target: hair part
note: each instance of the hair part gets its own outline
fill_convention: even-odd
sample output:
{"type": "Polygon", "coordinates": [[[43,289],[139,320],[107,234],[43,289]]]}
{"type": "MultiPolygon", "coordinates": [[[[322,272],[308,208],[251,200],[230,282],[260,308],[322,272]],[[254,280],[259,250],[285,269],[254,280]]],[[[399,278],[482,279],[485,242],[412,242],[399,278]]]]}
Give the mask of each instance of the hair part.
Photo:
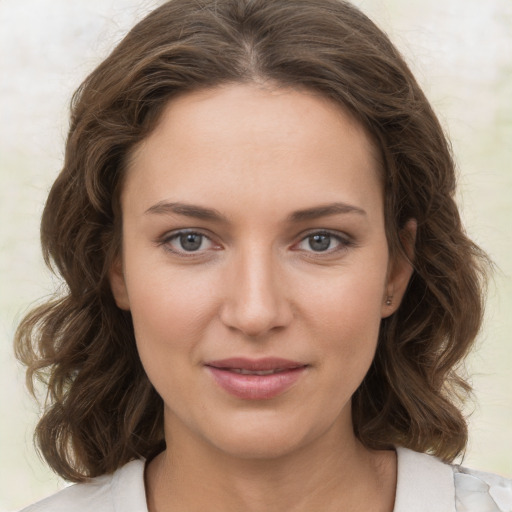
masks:
{"type": "Polygon", "coordinates": [[[137,353],[130,313],[116,307],[109,285],[108,273],[120,250],[122,220],[120,202],[124,171],[134,149],[154,129],[166,104],[179,94],[229,83],[268,83],[312,91],[332,100],[352,115],[372,137],[381,158],[385,193],[386,232],[392,257],[404,253],[400,237],[408,219],[417,220],[413,277],[398,312],[382,321],[376,358],[352,400],[354,432],[368,448],[383,449],[398,445],[433,454],[449,462],[466,448],[467,425],[459,405],[471,388],[460,374],[461,365],[474,342],[482,321],[486,256],[464,233],[455,201],[455,172],[449,144],[434,113],[406,64],[385,34],[349,2],[334,0],[170,0],[135,26],[102,64],[88,76],[72,98],[70,127],[63,168],[51,190],[42,216],[41,237],[45,261],[66,281],[65,293],[31,311],[19,325],[15,343],[17,356],[27,367],[27,383],[39,378],[47,389],[46,408],[34,434],[40,451],[51,467],[66,480],[78,481],[113,471],[134,458],[149,457],[163,446],[163,403],[148,380],[137,353]]]}

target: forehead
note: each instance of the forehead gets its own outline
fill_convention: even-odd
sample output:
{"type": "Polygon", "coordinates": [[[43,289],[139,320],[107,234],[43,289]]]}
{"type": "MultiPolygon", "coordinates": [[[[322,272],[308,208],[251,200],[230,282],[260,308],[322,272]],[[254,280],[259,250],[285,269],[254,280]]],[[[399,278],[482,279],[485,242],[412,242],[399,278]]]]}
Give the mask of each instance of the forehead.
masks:
{"type": "Polygon", "coordinates": [[[251,205],[257,198],[261,204],[267,197],[267,206],[295,198],[302,208],[305,202],[318,203],[349,199],[366,202],[369,195],[382,195],[381,172],[374,145],[362,126],[331,100],[309,91],[236,84],[184,94],[171,100],[165,108],[155,129],[133,152],[127,172],[124,195],[135,189],[148,202],[167,199],[166,195],[193,196],[204,201],[222,197],[237,197],[251,205]]]}
{"type": "MultiPolygon", "coordinates": [[[[230,145],[234,142],[230,128],[236,123],[240,137],[251,133],[261,138],[267,133],[269,147],[285,139],[292,134],[296,136],[301,134],[308,138],[326,136],[318,128],[324,125],[331,125],[336,118],[345,131],[349,130],[359,133],[367,140],[367,154],[375,160],[372,164],[381,165],[379,152],[370,134],[345,106],[316,91],[301,87],[293,88],[266,81],[264,84],[252,83],[247,84],[229,83],[215,87],[181,93],[171,99],[163,109],[156,127],[150,135],[155,140],[167,131],[166,136],[188,136],[193,134],[198,140],[203,134],[208,144],[219,143],[221,134],[229,134],[230,138],[225,141],[230,145]],[[275,127],[279,129],[280,137],[276,139],[275,127]],[[216,138],[212,138],[212,131],[216,131],[216,138]],[[177,130],[171,133],[173,127],[177,130]]],[[[145,141],[132,152],[130,162],[140,153],[145,141]]]]}

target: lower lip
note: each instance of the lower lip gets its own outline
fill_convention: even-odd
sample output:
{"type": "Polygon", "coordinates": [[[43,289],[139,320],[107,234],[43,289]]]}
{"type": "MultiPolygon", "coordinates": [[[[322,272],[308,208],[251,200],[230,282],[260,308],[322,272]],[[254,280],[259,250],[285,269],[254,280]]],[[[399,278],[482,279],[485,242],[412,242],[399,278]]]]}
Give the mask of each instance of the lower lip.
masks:
{"type": "Polygon", "coordinates": [[[267,400],[275,397],[285,392],[298,381],[306,369],[306,367],[302,367],[285,370],[274,374],[264,375],[249,375],[236,373],[209,366],[207,367],[214,379],[225,391],[238,398],[248,400],[267,400]]]}

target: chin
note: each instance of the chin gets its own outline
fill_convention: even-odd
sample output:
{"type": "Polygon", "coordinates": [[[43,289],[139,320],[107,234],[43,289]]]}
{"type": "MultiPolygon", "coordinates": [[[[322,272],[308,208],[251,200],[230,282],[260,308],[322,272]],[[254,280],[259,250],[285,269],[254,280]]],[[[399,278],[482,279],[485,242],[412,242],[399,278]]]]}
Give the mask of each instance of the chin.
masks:
{"type": "Polygon", "coordinates": [[[227,440],[219,440],[214,447],[226,456],[233,458],[242,460],[265,461],[269,461],[283,458],[295,453],[302,448],[305,443],[299,442],[290,442],[290,439],[285,436],[274,436],[270,440],[268,436],[240,436],[227,440]]]}
{"type": "Polygon", "coordinates": [[[330,425],[310,424],[306,421],[298,421],[296,417],[287,419],[271,417],[264,417],[258,414],[241,415],[228,423],[213,424],[205,439],[209,444],[228,456],[248,460],[271,460],[286,457],[303,449],[326,434],[330,425]]]}

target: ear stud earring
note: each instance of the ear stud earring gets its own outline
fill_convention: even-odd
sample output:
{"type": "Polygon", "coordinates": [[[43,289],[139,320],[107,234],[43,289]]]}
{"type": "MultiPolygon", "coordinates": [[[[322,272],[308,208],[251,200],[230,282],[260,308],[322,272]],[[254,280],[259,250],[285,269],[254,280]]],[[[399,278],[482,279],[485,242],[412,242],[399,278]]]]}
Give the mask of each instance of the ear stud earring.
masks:
{"type": "Polygon", "coordinates": [[[390,296],[387,296],[385,303],[387,306],[391,306],[392,304],[392,298],[394,297],[390,296]]]}

